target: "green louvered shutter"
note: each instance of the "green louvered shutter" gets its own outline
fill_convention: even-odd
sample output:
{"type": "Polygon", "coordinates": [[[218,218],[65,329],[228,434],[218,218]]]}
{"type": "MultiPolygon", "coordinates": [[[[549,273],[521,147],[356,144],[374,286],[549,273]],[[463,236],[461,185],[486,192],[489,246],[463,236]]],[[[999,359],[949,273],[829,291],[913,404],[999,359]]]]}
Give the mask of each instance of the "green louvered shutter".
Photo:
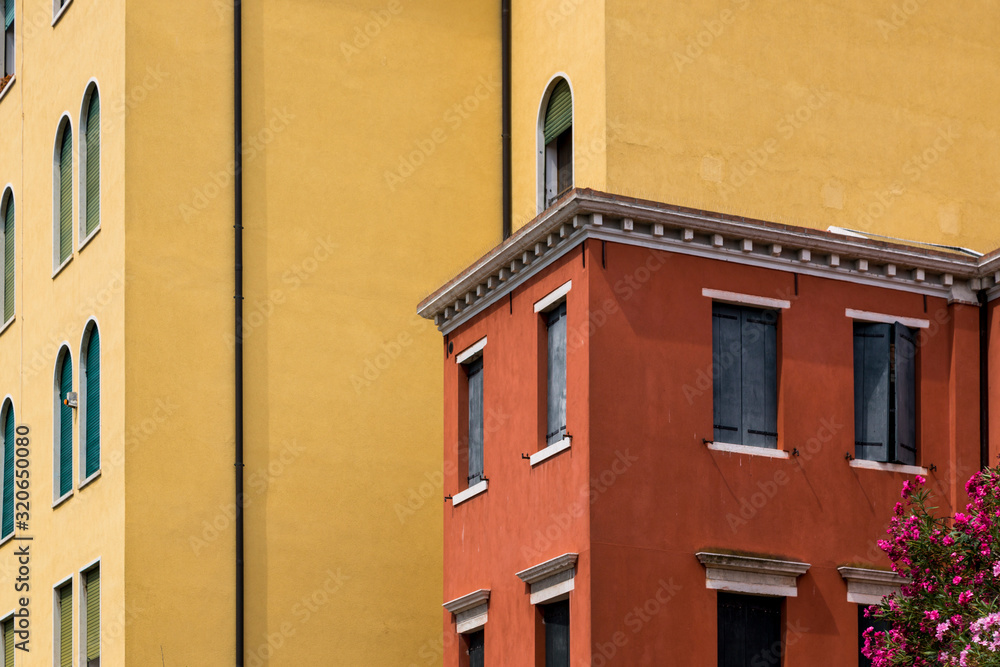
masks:
{"type": "Polygon", "coordinates": [[[563,79],[557,84],[550,97],[546,113],[544,129],[544,141],[546,145],[556,138],[572,125],[573,113],[571,92],[568,83],[563,79]]]}
{"type": "Polygon", "coordinates": [[[86,649],[88,662],[100,656],[100,570],[95,568],[87,574],[86,585],[86,649]]]}
{"type": "Polygon", "coordinates": [[[9,407],[4,415],[3,436],[3,471],[2,514],[2,537],[6,537],[13,532],[14,522],[14,463],[15,433],[13,407],[9,407]]]}
{"type": "Polygon", "coordinates": [[[88,235],[99,226],[100,218],[100,105],[98,93],[96,88],[91,95],[88,111],[86,131],[86,145],[87,149],[86,164],[86,234],[88,235]]]}
{"type": "Polygon", "coordinates": [[[9,321],[14,315],[15,285],[15,211],[13,199],[9,198],[7,203],[4,218],[4,293],[3,314],[4,322],[9,321]]]}
{"type": "Polygon", "coordinates": [[[3,633],[4,657],[4,667],[13,667],[14,663],[14,646],[15,642],[14,627],[14,620],[11,618],[3,623],[2,629],[3,633]]]}
{"type": "Polygon", "coordinates": [[[95,326],[90,336],[87,349],[86,368],[86,467],[85,476],[89,477],[100,469],[100,343],[98,330],[95,326]]]}
{"type": "Polygon", "coordinates": [[[68,259],[72,251],[72,132],[68,124],[64,129],[60,151],[60,213],[59,236],[59,252],[60,264],[68,259]]]}
{"type": "Polygon", "coordinates": [[[15,15],[15,0],[5,0],[5,30],[11,27],[14,21],[15,15]]]}
{"type": "Polygon", "coordinates": [[[73,483],[72,476],[72,408],[65,403],[68,393],[72,391],[72,363],[68,353],[64,357],[61,373],[60,404],[60,458],[59,495],[63,496],[71,491],[73,483]]]}
{"type": "Polygon", "coordinates": [[[71,584],[67,584],[59,589],[59,612],[60,628],[59,651],[59,667],[72,667],[72,591],[71,584]]]}

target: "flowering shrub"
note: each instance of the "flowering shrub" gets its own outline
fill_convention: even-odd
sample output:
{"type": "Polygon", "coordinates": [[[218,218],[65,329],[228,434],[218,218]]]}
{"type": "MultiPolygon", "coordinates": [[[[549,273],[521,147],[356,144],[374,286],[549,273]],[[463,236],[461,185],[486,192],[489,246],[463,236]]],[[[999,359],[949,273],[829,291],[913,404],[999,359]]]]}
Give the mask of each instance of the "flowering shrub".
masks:
{"type": "Polygon", "coordinates": [[[891,629],[884,631],[866,630],[864,652],[872,661],[874,667],[955,665],[965,667],[1000,667],[1000,470],[985,469],[972,477],[965,486],[971,500],[964,513],[956,513],[953,519],[935,516],[922,476],[904,483],[901,502],[896,504],[888,531],[888,538],[878,542],[888,556],[895,572],[911,581],[901,586],[901,591],[866,610],[866,616],[886,622],[891,629]]]}

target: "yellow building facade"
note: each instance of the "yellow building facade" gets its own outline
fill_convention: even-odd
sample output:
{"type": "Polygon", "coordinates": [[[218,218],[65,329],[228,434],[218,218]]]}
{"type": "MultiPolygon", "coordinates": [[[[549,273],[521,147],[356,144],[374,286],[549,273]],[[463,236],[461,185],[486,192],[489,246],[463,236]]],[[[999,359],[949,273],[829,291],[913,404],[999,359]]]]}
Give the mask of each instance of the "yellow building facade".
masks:
{"type": "MultiPolygon", "coordinates": [[[[243,665],[433,665],[441,663],[441,338],[413,312],[416,302],[503,239],[501,2],[362,0],[308,3],[264,0],[242,5],[245,618],[243,665]]],[[[14,75],[0,94],[0,180],[14,201],[14,316],[0,333],[0,389],[31,436],[31,653],[16,653],[16,665],[61,664],[59,585],[72,585],[72,665],[87,664],[85,582],[96,564],[100,570],[100,654],[105,665],[234,665],[236,648],[235,433],[233,2],[186,3],[16,0],[12,27],[14,75]],[[86,473],[85,360],[92,327],[100,329],[100,464],[97,476],[86,473]],[[86,121],[92,89],[100,94],[99,229],[87,227],[86,121]],[[62,257],[61,138],[72,127],[70,256],[62,257]],[[61,426],[71,414],[72,489],[62,494],[61,426]],[[65,412],[57,379],[67,353],[80,405],[65,412]]],[[[1000,12],[992,3],[961,14],[915,0],[877,9],[847,0],[817,8],[744,0],[672,4],[612,0],[512,2],[512,217],[515,230],[540,212],[545,150],[539,138],[547,95],[561,76],[570,83],[573,103],[573,186],[818,228],[837,227],[986,251],[1000,244],[990,213],[997,205],[996,48],[987,32],[1000,12]]],[[[0,620],[18,607],[16,539],[0,545],[0,620]]]]}

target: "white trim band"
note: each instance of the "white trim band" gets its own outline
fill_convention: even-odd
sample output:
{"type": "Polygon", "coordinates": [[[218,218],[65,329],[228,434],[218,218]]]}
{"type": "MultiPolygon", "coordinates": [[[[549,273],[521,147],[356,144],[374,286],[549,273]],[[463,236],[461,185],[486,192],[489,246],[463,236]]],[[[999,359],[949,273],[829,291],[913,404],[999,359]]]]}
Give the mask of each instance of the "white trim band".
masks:
{"type": "Polygon", "coordinates": [[[535,303],[534,308],[535,313],[543,312],[559,302],[566,296],[572,287],[572,281],[568,281],[552,292],[535,303]]]}
{"type": "Polygon", "coordinates": [[[566,436],[561,440],[550,445],[535,453],[530,455],[530,464],[532,467],[542,462],[571,447],[571,436],[566,436]]]}
{"type": "Polygon", "coordinates": [[[764,308],[779,309],[787,309],[791,307],[791,301],[751,295],[703,288],[702,295],[717,301],[727,303],[756,306],[764,308]]]}
{"type": "Polygon", "coordinates": [[[788,459],[789,455],[788,451],[764,447],[752,446],[737,444],[709,442],[705,444],[709,450],[715,451],[732,453],[781,459],[788,459]]]}
{"type": "Polygon", "coordinates": [[[488,487],[488,480],[483,480],[469,487],[461,492],[454,494],[452,498],[453,506],[456,506],[474,497],[487,491],[488,487]]]}
{"type": "Polygon", "coordinates": [[[930,328],[930,320],[897,316],[847,308],[845,312],[846,317],[856,320],[870,322],[892,324],[897,322],[911,328],[930,328]]]}
{"type": "Polygon", "coordinates": [[[852,603],[870,605],[879,604],[883,597],[899,592],[902,584],[911,582],[892,571],[877,570],[844,566],[836,568],[848,585],[847,600],[852,603]]]}
{"type": "Polygon", "coordinates": [[[473,359],[475,356],[483,351],[487,343],[487,337],[484,337],[460,353],[456,355],[455,360],[457,364],[462,364],[473,359]]]}
{"type": "Polygon", "coordinates": [[[805,573],[812,566],[807,563],[705,552],[700,552],[695,555],[706,569],[706,588],[711,589],[761,595],[797,597],[797,577],[805,573]]]}
{"type": "Polygon", "coordinates": [[[915,475],[927,475],[929,471],[924,467],[873,461],[861,459],[852,459],[849,464],[852,468],[857,468],[890,472],[915,475]]]}

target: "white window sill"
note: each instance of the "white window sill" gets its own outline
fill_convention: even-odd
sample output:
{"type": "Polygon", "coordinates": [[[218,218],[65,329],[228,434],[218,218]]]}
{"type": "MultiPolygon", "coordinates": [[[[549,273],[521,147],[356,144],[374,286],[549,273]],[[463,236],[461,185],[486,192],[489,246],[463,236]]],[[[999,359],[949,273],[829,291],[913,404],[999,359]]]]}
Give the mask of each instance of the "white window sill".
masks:
{"type": "Polygon", "coordinates": [[[59,10],[54,17],[52,21],[52,27],[56,27],[55,26],[72,3],[72,0],[67,0],[65,4],[59,10]]]}
{"type": "Polygon", "coordinates": [[[87,478],[80,482],[77,490],[81,490],[85,487],[89,485],[101,476],[101,471],[100,469],[87,478]]]}
{"type": "Polygon", "coordinates": [[[16,316],[12,316],[10,319],[1,326],[0,327],[0,334],[1,334],[5,331],[12,325],[15,320],[16,316]]]}
{"type": "Polygon", "coordinates": [[[5,537],[0,540],[0,546],[1,546],[13,539],[15,534],[13,530],[12,531],[12,532],[5,537]]]}
{"type": "Polygon", "coordinates": [[[93,230],[90,235],[89,235],[81,241],[78,248],[78,252],[82,250],[100,231],[101,228],[99,224],[98,227],[93,230]]]}
{"type": "Polygon", "coordinates": [[[530,456],[530,464],[532,467],[570,448],[571,446],[571,437],[567,436],[561,440],[546,447],[530,456]]]}
{"type": "Polygon", "coordinates": [[[855,468],[884,471],[891,472],[914,475],[927,475],[929,471],[924,467],[874,461],[859,459],[852,459],[849,464],[851,467],[855,468]]]}
{"type": "Polygon", "coordinates": [[[0,91],[0,100],[2,100],[13,87],[16,81],[16,76],[12,76],[5,87],[0,91]]]}
{"type": "Polygon", "coordinates": [[[454,494],[452,498],[453,506],[456,506],[476,496],[486,492],[488,488],[488,480],[484,480],[456,494],[454,494]]]}
{"type": "Polygon", "coordinates": [[[781,459],[789,459],[789,454],[787,451],[763,447],[751,446],[736,444],[711,442],[706,444],[709,450],[723,452],[733,453],[781,459]]]}
{"type": "Polygon", "coordinates": [[[61,264],[55,269],[52,275],[52,277],[54,280],[73,259],[72,252],[69,257],[61,264]]]}
{"type": "Polygon", "coordinates": [[[58,507],[64,503],[73,496],[74,492],[71,490],[64,495],[57,499],[53,502],[52,507],[54,509],[58,507]]]}

